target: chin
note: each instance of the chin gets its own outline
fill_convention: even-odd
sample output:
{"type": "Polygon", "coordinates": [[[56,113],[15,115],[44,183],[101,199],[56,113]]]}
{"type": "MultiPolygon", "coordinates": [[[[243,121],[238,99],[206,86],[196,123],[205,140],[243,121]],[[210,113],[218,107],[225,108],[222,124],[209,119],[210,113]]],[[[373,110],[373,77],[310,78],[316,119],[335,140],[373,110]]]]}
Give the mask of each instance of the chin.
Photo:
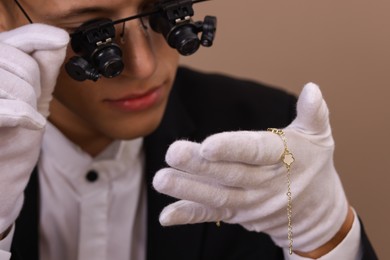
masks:
{"type": "Polygon", "coordinates": [[[144,126],[140,128],[136,127],[136,128],[133,127],[125,129],[121,129],[116,131],[111,131],[108,133],[106,133],[106,136],[109,136],[111,139],[116,140],[130,140],[135,139],[140,137],[144,137],[150,134],[155,131],[155,130],[158,126],[158,124],[154,125],[156,126],[148,126],[146,127],[144,126]]]}
{"type": "Polygon", "coordinates": [[[122,121],[120,123],[117,121],[103,127],[104,129],[101,128],[102,133],[111,139],[118,140],[129,140],[147,136],[156,130],[160,124],[163,116],[164,110],[163,110],[148,116],[141,116],[122,121]]]}

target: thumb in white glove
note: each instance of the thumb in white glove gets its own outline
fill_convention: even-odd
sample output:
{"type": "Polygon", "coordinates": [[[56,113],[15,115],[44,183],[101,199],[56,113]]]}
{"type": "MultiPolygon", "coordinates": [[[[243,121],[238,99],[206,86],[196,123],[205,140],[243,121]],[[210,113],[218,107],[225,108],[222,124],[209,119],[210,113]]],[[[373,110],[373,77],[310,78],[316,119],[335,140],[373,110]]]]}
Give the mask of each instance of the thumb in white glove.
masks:
{"type": "MultiPolygon", "coordinates": [[[[182,200],[165,207],[160,216],[161,225],[169,225],[221,221],[240,224],[248,230],[268,233],[277,245],[286,248],[290,245],[287,236],[288,223],[286,211],[287,203],[287,169],[281,161],[284,145],[280,136],[267,131],[239,131],[221,133],[209,137],[201,144],[184,141],[177,141],[170,146],[166,156],[167,163],[172,167],[160,170],[154,178],[153,185],[160,192],[182,200]]],[[[284,131],[289,150],[294,154],[295,161],[291,166],[292,218],[294,250],[308,252],[317,248],[329,241],[339,230],[347,216],[348,204],[340,181],[333,164],[334,144],[329,123],[327,106],[318,87],[313,84],[306,84],[299,98],[297,108],[297,117],[284,131]]]]}
{"type": "Polygon", "coordinates": [[[23,201],[23,191],[37,160],[44,128],[49,111],[49,105],[60,67],[63,62],[69,37],[65,31],[48,25],[32,24],[9,31],[0,33],[0,153],[0,234],[13,223],[20,211],[23,201]]]}

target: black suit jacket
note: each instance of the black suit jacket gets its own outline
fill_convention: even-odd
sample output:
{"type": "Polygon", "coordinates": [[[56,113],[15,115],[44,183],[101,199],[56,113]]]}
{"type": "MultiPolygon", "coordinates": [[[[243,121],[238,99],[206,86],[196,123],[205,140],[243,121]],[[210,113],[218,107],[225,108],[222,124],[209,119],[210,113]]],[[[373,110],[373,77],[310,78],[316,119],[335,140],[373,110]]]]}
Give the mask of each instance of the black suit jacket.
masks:
{"type": "MultiPolygon", "coordinates": [[[[213,223],[209,223],[171,227],[161,227],[158,221],[158,217],[163,207],[174,201],[174,199],[156,192],[151,185],[153,177],[156,171],[165,166],[164,159],[165,153],[169,145],[177,139],[186,139],[196,141],[201,141],[209,135],[223,131],[252,130],[263,130],[269,127],[275,127],[279,128],[287,126],[295,116],[295,111],[296,98],[283,91],[249,81],[238,80],[220,75],[208,75],[192,71],[184,68],[179,68],[170,97],[165,115],[158,129],[152,134],[146,137],[144,143],[146,159],[145,172],[147,188],[148,213],[147,228],[147,260],[197,260],[262,259],[283,259],[282,250],[274,244],[268,235],[261,233],[249,232],[238,225],[223,224],[219,228],[213,223]]],[[[39,189],[36,170],[25,192],[26,198],[24,207],[17,221],[15,237],[13,243],[13,259],[38,259],[38,228],[39,189]]],[[[377,259],[363,229],[364,260],[377,259]]]]}

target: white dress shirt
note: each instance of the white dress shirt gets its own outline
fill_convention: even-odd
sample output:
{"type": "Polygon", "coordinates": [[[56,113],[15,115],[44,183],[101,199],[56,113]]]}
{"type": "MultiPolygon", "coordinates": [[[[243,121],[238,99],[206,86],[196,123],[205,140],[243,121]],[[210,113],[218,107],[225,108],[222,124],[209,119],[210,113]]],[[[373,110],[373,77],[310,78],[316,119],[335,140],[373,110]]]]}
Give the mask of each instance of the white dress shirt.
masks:
{"type": "Polygon", "coordinates": [[[145,223],[145,203],[143,193],[143,167],[142,138],[130,141],[116,141],[95,158],[93,158],[67,139],[53,125],[48,124],[43,141],[41,157],[38,165],[41,197],[42,199],[40,221],[40,260],[88,260],[92,259],[97,260],[113,259],[118,260],[143,260],[145,256],[145,223]],[[139,227],[143,227],[140,233],[139,227]]]}
{"type": "MultiPolygon", "coordinates": [[[[38,164],[41,198],[40,229],[40,260],[47,260],[145,260],[146,254],[146,199],[143,178],[144,158],[142,148],[142,138],[130,141],[116,141],[98,156],[93,158],[63,136],[61,132],[49,123],[46,128],[42,146],[41,156],[38,164]]],[[[326,260],[340,259],[347,260],[354,260],[361,259],[360,231],[359,221],[355,213],[355,220],[351,230],[345,239],[332,251],[319,259],[326,260]]],[[[0,260],[10,260],[9,252],[13,234],[14,227],[5,239],[0,241],[0,260]]],[[[303,260],[308,259],[294,255],[289,255],[286,248],[284,258],[292,260],[303,260]]]]}

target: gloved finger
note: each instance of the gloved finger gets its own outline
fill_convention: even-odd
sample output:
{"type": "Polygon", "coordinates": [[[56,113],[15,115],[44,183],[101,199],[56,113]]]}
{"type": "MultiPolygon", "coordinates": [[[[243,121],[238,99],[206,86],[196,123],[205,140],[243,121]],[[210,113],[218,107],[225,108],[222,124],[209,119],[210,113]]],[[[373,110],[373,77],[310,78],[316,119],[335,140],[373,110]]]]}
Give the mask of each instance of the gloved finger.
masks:
{"type": "MultiPolygon", "coordinates": [[[[224,186],[204,178],[200,178],[199,176],[195,176],[170,168],[164,168],[166,169],[159,170],[154,177],[153,182],[153,186],[158,192],[180,199],[187,200],[210,206],[211,207],[230,207],[235,205],[239,205],[243,206],[248,198],[246,196],[246,191],[242,189],[224,186]]],[[[260,191],[259,194],[263,194],[260,191]]]]}
{"type": "MultiPolygon", "coordinates": [[[[14,73],[29,83],[33,87],[35,96],[34,100],[38,99],[38,110],[43,116],[48,117],[49,105],[56,80],[58,76],[60,67],[65,59],[66,51],[66,47],[69,41],[69,36],[67,32],[62,29],[47,25],[41,24],[30,24],[10,31],[4,32],[0,34],[0,43],[11,46],[27,54],[32,56],[34,59],[27,57],[21,57],[18,59],[11,59],[17,61],[15,64],[9,64],[1,67],[9,69],[14,73]]],[[[7,60],[7,57],[2,55],[2,58],[7,60]]],[[[15,50],[11,53],[18,53],[15,50]]],[[[19,52],[18,56],[23,56],[19,52]]]]}
{"type": "Polygon", "coordinates": [[[39,86],[39,75],[39,68],[37,62],[29,55],[13,47],[0,42],[0,76],[4,81],[0,89],[0,98],[7,99],[22,100],[26,102],[30,105],[35,108],[37,96],[35,90],[30,86],[39,86]]]}
{"type": "Polygon", "coordinates": [[[283,143],[278,136],[266,131],[240,131],[236,132],[225,132],[216,134],[209,137],[203,141],[200,150],[201,155],[208,160],[213,161],[223,161],[240,162],[255,165],[270,165],[278,163],[280,160],[281,155],[284,149],[283,143]]]}
{"type": "Polygon", "coordinates": [[[56,81],[60,71],[61,65],[63,64],[66,54],[66,47],[64,46],[58,49],[45,50],[41,50],[35,51],[32,55],[37,62],[39,67],[40,75],[41,88],[40,89],[41,93],[38,95],[38,111],[46,118],[49,114],[49,104],[52,98],[52,93],[54,89],[56,81]]]}
{"type": "Polygon", "coordinates": [[[330,129],[329,122],[329,111],[325,101],[319,88],[316,84],[312,83],[307,83],[304,87],[298,99],[297,106],[297,116],[295,120],[291,123],[290,127],[297,129],[307,134],[319,134],[330,129]]]}
{"type": "Polygon", "coordinates": [[[166,206],[161,213],[159,219],[161,225],[164,226],[180,225],[187,224],[191,224],[207,222],[212,222],[221,221],[225,219],[230,218],[231,212],[226,209],[209,207],[201,204],[189,201],[182,200],[166,206]]]}
{"type": "Polygon", "coordinates": [[[8,128],[20,126],[27,129],[34,130],[39,130],[43,128],[46,123],[46,119],[36,111],[36,109],[30,106],[26,102],[16,100],[0,99],[0,128],[8,128]]]}
{"type": "MultiPolygon", "coordinates": [[[[41,96],[41,87],[44,89],[50,82],[54,82],[58,74],[59,68],[65,57],[66,46],[69,40],[69,36],[64,30],[47,25],[37,24],[28,25],[9,31],[0,33],[0,67],[1,73],[16,75],[1,75],[1,78],[10,78],[14,80],[2,85],[3,94],[8,93],[12,97],[5,97],[23,100],[35,107],[36,99],[41,96]],[[27,85],[22,82],[24,80],[29,84],[27,85]]],[[[52,87],[47,90],[51,92],[55,84],[51,83],[52,87]]]]}
{"type": "Polygon", "coordinates": [[[191,174],[207,178],[217,183],[229,186],[249,188],[254,187],[261,187],[261,185],[266,185],[272,179],[283,173],[280,169],[283,168],[281,163],[274,165],[259,167],[258,165],[239,163],[232,161],[209,161],[200,155],[200,149],[201,145],[197,143],[181,140],[183,141],[177,141],[170,146],[166,155],[166,162],[172,167],[191,174]]]}
{"type": "Polygon", "coordinates": [[[69,34],[65,30],[55,27],[49,25],[41,24],[29,24],[24,26],[8,31],[0,33],[0,42],[4,43],[19,49],[24,52],[30,54],[35,51],[44,50],[52,50],[61,49],[67,45],[69,41],[69,34]]]}

